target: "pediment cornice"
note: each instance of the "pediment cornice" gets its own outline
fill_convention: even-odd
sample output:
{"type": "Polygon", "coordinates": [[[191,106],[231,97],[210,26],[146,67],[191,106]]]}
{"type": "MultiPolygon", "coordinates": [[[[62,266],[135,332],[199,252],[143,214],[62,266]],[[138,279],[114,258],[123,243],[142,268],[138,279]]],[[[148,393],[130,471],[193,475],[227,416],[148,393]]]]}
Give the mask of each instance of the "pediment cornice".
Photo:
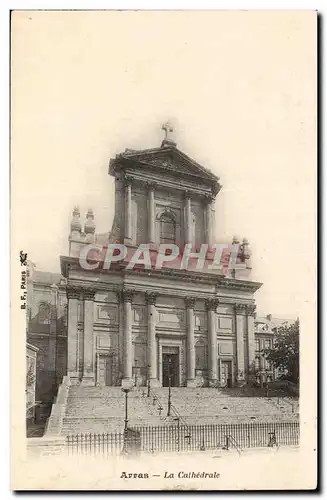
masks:
{"type": "Polygon", "coordinates": [[[124,170],[125,167],[153,170],[154,169],[163,173],[169,172],[169,174],[176,177],[180,177],[200,180],[205,183],[211,185],[213,193],[217,194],[221,187],[219,183],[219,178],[209,170],[201,165],[197,162],[175,147],[164,147],[138,151],[128,150],[118,155],[110,161],[109,172],[111,175],[117,170],[124,170]]]}

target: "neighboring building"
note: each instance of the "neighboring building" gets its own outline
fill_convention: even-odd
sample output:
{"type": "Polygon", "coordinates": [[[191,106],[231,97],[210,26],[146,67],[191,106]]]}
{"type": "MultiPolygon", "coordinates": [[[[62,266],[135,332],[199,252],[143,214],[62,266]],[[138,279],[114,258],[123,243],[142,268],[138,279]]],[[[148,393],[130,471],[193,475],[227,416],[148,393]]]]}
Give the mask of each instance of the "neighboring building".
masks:
{"type": "Polygon", "coordinates": [[[36,362],[38,349],[34,346],[26,342],[26,420],[33,420],[35,415],[35,409],[36,399],[35,395],[36,385],[36,362]]]}
{"type": "Polygon", "coordinates": [[[66,372],[67,368],[67,313],[66,280],[59,274],[35,270],[33,264],[28,263],[27,276],[27,341],[38,349],[36,360],[36,381],[35,394],[36,402],[51,403],[57,392],[57,388],[66,372]]]}
{"type": "Polygon", "coordinates": [[[279,370],[275,369],[269,361],[265,358],[264,350],[272,348],[274,343],[274,338],[280,326],[287,326],[293,323],[296,320],[288,319],[273,318],[271,314],[264,317],[256,317],[255,322],[255,371],[257,379],[271,381],[281,374],[279,370]]]}

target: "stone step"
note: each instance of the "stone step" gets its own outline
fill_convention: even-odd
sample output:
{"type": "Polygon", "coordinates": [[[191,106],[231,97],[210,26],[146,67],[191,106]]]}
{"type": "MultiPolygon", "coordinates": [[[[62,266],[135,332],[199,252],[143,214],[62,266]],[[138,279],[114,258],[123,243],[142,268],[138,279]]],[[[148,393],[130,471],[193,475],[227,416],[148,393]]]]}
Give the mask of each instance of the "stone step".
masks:
{"type": "MultiPolygon", "coordinates": [[[[183,420],[190,425],[226,423],[264,422],[294,420],[298,418],[294,410],[295,402],[290,398],[286,398],[244,397],[235,396],[235,391],[227,394],[216,389],[203,388],[171,388],[172,403],[183,420]]],[[[125,397],[120,387],[95,387],[71,386],[69,391],[63,425],[62,434],[88,432],[120,432],[124,429],[125,407],[125,397]]],[[[128,397],[128,412],[129,426],[149,426],[178,425],[172,416],[167,418],[168,388],[157,388],[153,391],[159,399],[163,409],[159,415],[157,400],[153,405],[153,397],[147,397],[144,390],[132,390],[128,397]]]]}

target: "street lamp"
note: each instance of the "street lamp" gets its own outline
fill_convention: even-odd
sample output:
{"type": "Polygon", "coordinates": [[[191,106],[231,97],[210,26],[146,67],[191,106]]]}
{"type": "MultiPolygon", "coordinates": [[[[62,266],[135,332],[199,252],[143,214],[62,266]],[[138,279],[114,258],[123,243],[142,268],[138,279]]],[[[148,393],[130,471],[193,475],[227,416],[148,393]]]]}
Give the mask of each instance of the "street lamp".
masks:
{"type": "Polygon", "coordinates": [[[147,384],[147,397],[150,397],[151,386],[150,383],[150,365],[148,365],[147,370],[148,377],[147,384]]]}
{"type": "Polygon", "coordinates": [[[128,394],[130,391],[130,389],[128,388],[122,388],[122,392],[125,393],[125,410],[124,429],[124,441],[122,453],[127,453],[127,445],[128,425],[128,394]]]}
{"type": "Polygon", "coordinates": [[[171,357],[169,357],[168,360],[168,380],[169,384],[168,389],[168,407],[167,416],[170,416],[171,410],[171,357]]]}
{"type": "Polygon", "coordinates": [[[180,419],[181,418],[177,417],[173,419],[175,420],[173,421],[177,421],[177,430],[178,434],[177,441],[177,451],[180,451],[180,419]]]}

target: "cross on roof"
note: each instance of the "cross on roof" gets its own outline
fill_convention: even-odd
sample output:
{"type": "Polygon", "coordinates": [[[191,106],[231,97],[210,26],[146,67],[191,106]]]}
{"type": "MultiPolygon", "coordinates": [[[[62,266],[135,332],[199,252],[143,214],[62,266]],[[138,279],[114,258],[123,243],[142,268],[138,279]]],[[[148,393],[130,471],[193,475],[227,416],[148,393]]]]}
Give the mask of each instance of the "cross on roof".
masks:
{"type": "Polygon", "coordinates": [[[174,130],[173,131],[173,126],[168,122],[167,122],[162,125],[162,130],[166,131],[165,132],[165,140],[169,140],[169,136],[168,138],[169,132],[173,132],[174,130]]]}

